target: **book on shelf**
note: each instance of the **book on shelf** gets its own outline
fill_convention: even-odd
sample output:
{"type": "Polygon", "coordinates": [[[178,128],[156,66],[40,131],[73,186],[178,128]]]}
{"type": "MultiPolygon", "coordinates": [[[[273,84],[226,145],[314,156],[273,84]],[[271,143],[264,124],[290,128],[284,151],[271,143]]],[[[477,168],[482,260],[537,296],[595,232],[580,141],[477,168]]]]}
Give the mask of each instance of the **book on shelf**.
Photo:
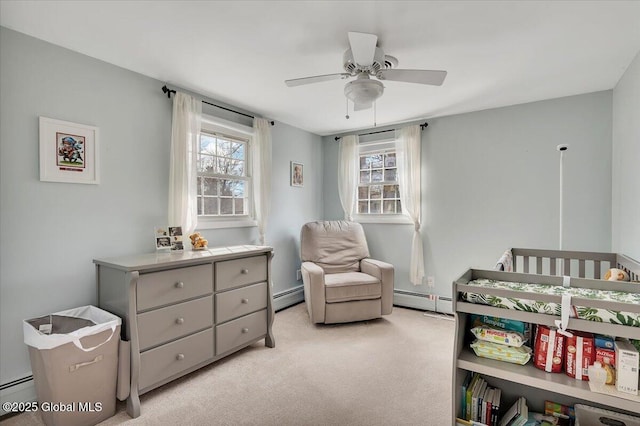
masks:
{"type": "Polygon", "coordinates": [[[482,402],[482,398],[481,396],[485,389],[487,385],[486,381],[480,376],[478,383],[475,388],[472,398],[472,415],[471,420],[479,421],[479,415],[482,402]]]}
{"type": "Polygon", "coordinates": [[[461,387],[461,418],[466,420],[467,406],[466,402],[467,400],[467,391],[474,377],[477,373],[468,372],[465,378],[461,387]]]}
{"type": "Polygon", "coordinates": [[[493,426],[497,426],[498,424],[499,413],[501,398],[501,389],[499,388],[495,388],[492,403],[491,420],[490,424],[493,426]]]}
{"type": "Polygon", "coordinates": [[[477,384],[478,380],[480,379],[480,375],[477,373],[473,373],[472,379],[467,388],[466,392],[465,411],[465,415],[462,417],[467,420],[471,420],[472,416],[472,397],[474,388],[477,384]]]}
{"type": "Polygon", "coordinates": [[[495,389],[488,387],[484,394],[483,401],[482,422],[488,425],[492,424],[491,423],[492,400],[495,389]]]}
{"type": "Polygon", "coordinates": [[[500,420],[499,426],[523,426],[527,422],[528,418],[528,408],[525,397],[519,397],[500,420]]]}

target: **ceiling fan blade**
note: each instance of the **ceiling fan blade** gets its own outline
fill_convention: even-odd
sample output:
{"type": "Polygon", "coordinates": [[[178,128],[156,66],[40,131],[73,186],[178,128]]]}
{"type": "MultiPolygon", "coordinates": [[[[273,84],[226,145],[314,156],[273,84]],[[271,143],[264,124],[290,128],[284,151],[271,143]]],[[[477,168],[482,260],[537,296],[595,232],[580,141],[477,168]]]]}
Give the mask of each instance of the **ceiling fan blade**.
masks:
{"type": "Polygon", "coordinates": [[[447,74],[447,71],[431,70],[420,70],[398,69],[386,69],[378,71],[377,78],[384,80],[397,81],[415,83],[433,85],[441,86],[447,74]]]}
{"type": "Polygon", "coordinates": [[[286,80],[285,83],[288,87],[292,87],[320,82],[332,80],[337,79],[345,79],[351,75],[347,73],[334,73],[336,74],[331,74],[314,76],[294,79],[286,80]]]}
{"type": "Polygon", "coordinates": [[[358,104],[354,104],[354,111],[359,111],[368,109],[372,107],[373,105],[373,103],[356,103],[358,104]]]}
{"type": "Polygon", "coordinates": [[[373,34],[354,32],[349,32],[348,36],[351,49],[354,60],[357,64],[365,67],[373,64],[374,56],[377,43],[377,36],[373,34]]]}

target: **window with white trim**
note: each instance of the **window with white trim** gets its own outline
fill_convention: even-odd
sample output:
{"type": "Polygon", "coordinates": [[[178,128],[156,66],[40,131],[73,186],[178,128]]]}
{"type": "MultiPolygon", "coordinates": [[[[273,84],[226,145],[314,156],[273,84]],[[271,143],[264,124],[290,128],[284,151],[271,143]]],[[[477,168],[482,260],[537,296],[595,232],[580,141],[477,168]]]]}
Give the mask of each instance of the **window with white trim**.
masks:
{"type": "Polygon", "coordinates": [[[249,172],[249,140],[215,131],[203,128],[200,135],[197,150],[197,211],[199,218],[212,218],[223,217],[228,219],[239,218],[248,218],[251,213],[249,198],[251,180],[249,172]]]}
{"type": "Polygon", "coordinates": [[[357,205],[357,215],[398,215],[402,214],[397,172],[395,141],[383,141],[371,143],[361,143],[359,147],[359,175],[357,205]]]}

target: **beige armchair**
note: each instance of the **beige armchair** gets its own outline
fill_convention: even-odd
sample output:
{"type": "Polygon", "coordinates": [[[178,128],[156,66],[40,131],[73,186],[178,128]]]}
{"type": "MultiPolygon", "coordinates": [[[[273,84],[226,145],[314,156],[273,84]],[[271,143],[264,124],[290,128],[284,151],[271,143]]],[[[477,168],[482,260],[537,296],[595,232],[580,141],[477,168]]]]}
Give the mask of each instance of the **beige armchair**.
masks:
{"type": "Polygon", "coordinates": [[[301,269],[304,287],[305,301],[312,323],[340,323],[373,319],[393,313],[394,267],[390,264],[369,258],[369,250],[362,226],[358,223],[343,221],[318,221],[305,224],[301,231],[301,269]]]}

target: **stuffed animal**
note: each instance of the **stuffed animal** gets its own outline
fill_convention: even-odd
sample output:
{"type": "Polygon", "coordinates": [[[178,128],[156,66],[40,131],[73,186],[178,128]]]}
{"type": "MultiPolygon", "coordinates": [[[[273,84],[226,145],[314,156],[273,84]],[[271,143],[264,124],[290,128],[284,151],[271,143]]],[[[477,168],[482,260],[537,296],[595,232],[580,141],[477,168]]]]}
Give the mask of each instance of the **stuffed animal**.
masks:
{"type": "Polygon", "coordinates": [[[192,234],[188,237],[190,237],[193,249],[203,249],[207,247],[208,241],[202,237],[200,233],[197,232],[192,234]]]}
{"type": "Polygon", "coordinates": [[[630,281],[629,275],[623,270],[615,268],[613,268],[608,270],[605,274],[604,279],[610,281],[630,281]]]}

